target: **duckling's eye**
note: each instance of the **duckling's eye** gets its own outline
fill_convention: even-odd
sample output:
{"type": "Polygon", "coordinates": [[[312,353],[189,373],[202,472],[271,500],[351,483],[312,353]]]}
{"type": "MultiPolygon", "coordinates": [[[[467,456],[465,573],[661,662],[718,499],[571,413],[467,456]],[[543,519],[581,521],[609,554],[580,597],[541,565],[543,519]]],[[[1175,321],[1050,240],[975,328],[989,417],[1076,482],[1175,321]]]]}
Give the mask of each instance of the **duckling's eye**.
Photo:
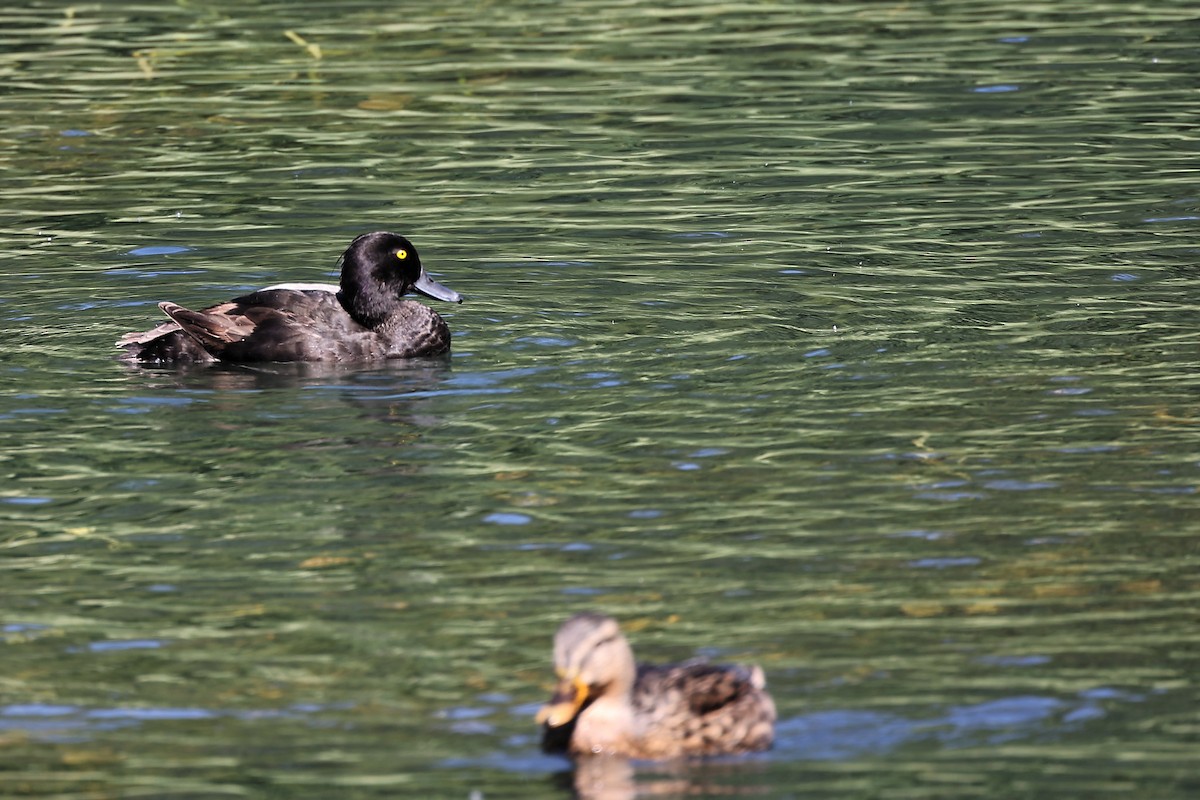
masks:
{"type": "Polygon", "coordinates": [[[396,255],[398,259],[403,260],[407,259],[408,255],[407,250],[403,248],[396,251],[396,255]]]}

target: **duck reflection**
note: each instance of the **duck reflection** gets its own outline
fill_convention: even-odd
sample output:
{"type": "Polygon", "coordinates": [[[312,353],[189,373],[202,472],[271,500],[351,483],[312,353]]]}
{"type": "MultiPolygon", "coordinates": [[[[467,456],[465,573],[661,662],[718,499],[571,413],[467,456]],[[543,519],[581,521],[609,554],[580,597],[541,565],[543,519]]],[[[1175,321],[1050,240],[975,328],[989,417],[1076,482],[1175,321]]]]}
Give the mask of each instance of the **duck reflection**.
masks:
{"type": "Polygon", "coordinates": [[[760,772],[764,766],[761,762],[714,763],[680,760],[653,764],[635,761],[620,755],[587,755],[575,758],[573,770],[555,775],[555,784],[578,800],[627,800],[650,797],[717,796],[757,796],[769,794],[772,788],[760,772]]]}
{"type": "MultiPolygon", "coordinates": [[[[429,396],[446,390],[451,371],[448,357],[432,357],[385,364],[369,369],[353,364],[306,363],[226,364],[221,362],[164,369],[137,367],[129,379],[137,381],[138,393],[120,402],[137,406],[199,404],[219,414],[200,417],[189,414],[188,424],[205,419],[222,430],[238,430],[266,423],[278,424],[281,403],[295,408],[284,416],[329,417],[329,403],[354,407],[366,418],[423,429],[439,422],[431,414],[421,412],[429,396]]],[[[331,431],[328,425],[306,428],[307,432],[331,431]]]]}
{"type": "Polygon", "coordinates": [[[239,391],[296,388],[325,385],[344,385],[350,388],[376,388],[388,381],[397,380],[400,389],[408,388],[414,391],[432,390],[445,380],[450,371],[448,355],[384,363],[368,369],[361,364],[350,364],[319,362],[278,362],[245,364],[215,363],[177,366],[172,368],[126,365],[129,372],[145,385],[156,388],[180,388],[198,390],[239,391]]]}

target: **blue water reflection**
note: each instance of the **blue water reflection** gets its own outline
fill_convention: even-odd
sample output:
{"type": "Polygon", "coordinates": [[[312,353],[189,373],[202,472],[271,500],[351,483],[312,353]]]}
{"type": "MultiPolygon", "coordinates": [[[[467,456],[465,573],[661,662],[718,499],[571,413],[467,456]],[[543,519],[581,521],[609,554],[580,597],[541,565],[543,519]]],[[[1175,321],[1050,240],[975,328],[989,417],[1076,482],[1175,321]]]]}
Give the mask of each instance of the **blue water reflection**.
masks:
{"type": "MultiPolygon", "coordinates": [[[[777,724],[775,745],[769,753],[752,757],[773,760],[841,761],[890,755],[903,748],[930,744],[950,748],[985,746],[1024,740],[1036,741],[1077,730],[1081,724],[1107,717],[1111,704],[1142,702],[1146,695],[1108,687],[1095,687],[1070,698],[1035,695],[1014,695],[972,704],[952,705],[931,716],[907,716],[900,713],[852,709],[820,711],[781,719],[777,724]]],[[[535,756],[536,738],[531,728],[531,734],[514,737],[510,744],[523,752],[489,755],[479,759],[452,759],[441,762],[441,767],[488,766],[518,771],[539,772],[561,768],[561,760],[535,756]]],[[[478,705],[450,708],[441,714],[458,733],[495,734],[495,725],[481,721],[497,712],[503,701],[492,704],[482,695],[478,705]]],[[[1000,663],[1002,659],[989,662],[1006,666],[1029,666],[1043,663],[1041,655],[1000,663]]],[[[524,704],[506,709],[514,717],[531,718],[539,706],[524,704]]]]}
{"type": "Polygon", "coordinates": [[[280,709],[218,710],[196,707],[123,707],[87,709],[77,706],[46,703],[16,703],[0,707],[0,731],[18,731],[45,741],[58,742],[84,741],[97,732],[146,723],[206,720],[224,718],[248,721],[263,719],[301,719],[308,715],[329,710],[329,707],[306,704],[299,704],[280,709]]]}

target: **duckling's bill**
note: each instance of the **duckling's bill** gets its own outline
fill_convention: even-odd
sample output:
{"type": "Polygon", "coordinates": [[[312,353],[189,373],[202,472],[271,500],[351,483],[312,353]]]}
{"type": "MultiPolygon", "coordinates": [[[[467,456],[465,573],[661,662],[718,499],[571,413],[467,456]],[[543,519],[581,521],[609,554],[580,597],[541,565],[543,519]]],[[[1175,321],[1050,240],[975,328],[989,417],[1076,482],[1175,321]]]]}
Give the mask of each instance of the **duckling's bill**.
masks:
{"type": "Polygon", "coordinates": [[[546,724],[550,727],[559,727],[568,723],[573,720],[589,696],[589,689],[587,685],[578,675],[573,677],[562,676],[549,703],[541,708],[536,717],[536,721],[540,724],[546,724]]]}

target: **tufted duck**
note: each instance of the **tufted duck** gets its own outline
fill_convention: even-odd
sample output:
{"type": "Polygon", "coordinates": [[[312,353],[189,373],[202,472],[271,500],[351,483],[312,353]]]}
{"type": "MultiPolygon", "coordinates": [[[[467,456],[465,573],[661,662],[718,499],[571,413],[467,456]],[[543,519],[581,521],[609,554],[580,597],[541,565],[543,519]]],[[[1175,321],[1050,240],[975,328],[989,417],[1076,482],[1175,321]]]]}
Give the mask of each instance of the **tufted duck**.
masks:
{"type": "Polygon", "coordinates": [[[172,319],[148,331],[125,334],[116,344],[126,350],[121,359],[143,364],[224,361],[230,362],[303,361],[348,362],[436,355],[450,350],[450,332],[441,316],[421,303],[402,299],[410,290],[445,302],[463,302],[459,294],[427,277],[414,246],[404,237],[387,231],[362,234],[352,242],[339,261],[340,285],[309,283],[280,283],[196,312],[169,301],[158,305],[172,319]]]}

